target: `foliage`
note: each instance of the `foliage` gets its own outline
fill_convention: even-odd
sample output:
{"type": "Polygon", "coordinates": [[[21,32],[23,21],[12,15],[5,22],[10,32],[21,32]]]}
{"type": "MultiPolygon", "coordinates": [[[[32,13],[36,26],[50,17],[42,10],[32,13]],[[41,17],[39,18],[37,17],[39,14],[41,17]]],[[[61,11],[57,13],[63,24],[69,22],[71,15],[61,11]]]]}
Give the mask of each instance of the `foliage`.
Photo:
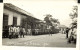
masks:
{"type": "Polygon", "coordinates": [[[74,25],[77,26],[77,22],[78,12],[78,6],[73,6],[72,13],[69,14],[69,15],[71,18],[73,22],[71,23],[73,27],[74,25]],[[76,20],[75,21],[75,19],[76,19],[76,20]]]}
{"type": "Polygon", "coordinates": [[[57,20],[59,19],[52,18],[52,15],[49,14],[48,13],[44,19],[46,21],[47,25],[55,26],[54,25],[54,23],[60,24],[61,23],[57,20]]]}
{"type": "Polygon", "coordinates": [[[78,7],[77,6],[73,6],[72,13],[69,14],[72,20],[73,19],[78,17],[78,7]]]}

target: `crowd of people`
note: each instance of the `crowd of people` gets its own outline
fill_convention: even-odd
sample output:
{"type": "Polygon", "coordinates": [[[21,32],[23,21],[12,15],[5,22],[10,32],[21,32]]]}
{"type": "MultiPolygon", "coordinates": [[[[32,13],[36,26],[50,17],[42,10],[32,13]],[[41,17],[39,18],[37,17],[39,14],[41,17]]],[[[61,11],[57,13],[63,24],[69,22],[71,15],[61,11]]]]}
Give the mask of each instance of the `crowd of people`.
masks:
{"type": "MultiPolygon", "coordinates": [[[[23,37],[24,39],[24,36],[27,32],[29,36],[30,35],[32,34],[32,30],[31,29],[27,29],[27,30],[26,32],[25,28],[18,26],[11,26],[13,25],[9,26],[9,39],[16,38],[22,38],[23,37]]],[[[74,26],[70,28],[66,28],[62,33],[64,32],[66,34],[66,38],[67,38],[69,43],[71,43],[71,41],[74,41],[76,44],[77,32],[77,26],[74,26]]],[[[38,31],[40,30],[36,29],[34,30],[35,34],[36,34],[40,33],[38,31]]],[[[52,36],[51,31],[48,32],[50,36],[51,34],[52,36]]]]}
{"type": "Polygon", "coordinates": [[[77,26],[72,27],[69,31],[68,34],[69,38],[68,36],[68,41],[70,44],[72,40],[75,44],[76,43],[77,35],[77,26]]]}
{"type": "Polygon", "coordinates": [[[77,35],[77,25],[73,25],[73,26],[61,29],[61,33],[64,34],[66,34],[66,40],[67,38],[69,43],[71,43],[73,41],[75,43],[76,43],[77,35]]]}
{"type": "Polygon", "coordinates": [[[68,38],[68,42],[71,43],[72,40],[75,44],[76,43],[77,35],[77,26],[74,25],[74,26],[70,28],[66,28],[66,38],[68,38]]]}
{"type": "Polygon", "coordinates": [[[25,28],[18,26],[11,26],[13,25],[9,26],[9,39],[16,38],[20,38],[18,37],[22,38],[23,37],[24,39],[24,34],[26,33],[25,28]]]}

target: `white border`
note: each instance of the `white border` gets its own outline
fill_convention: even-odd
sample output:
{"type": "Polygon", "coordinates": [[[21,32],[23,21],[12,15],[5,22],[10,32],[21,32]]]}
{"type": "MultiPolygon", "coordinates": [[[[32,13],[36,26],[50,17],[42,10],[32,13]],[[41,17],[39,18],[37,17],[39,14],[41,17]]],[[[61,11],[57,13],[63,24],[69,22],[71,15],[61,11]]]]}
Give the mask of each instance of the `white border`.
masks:
{"type": "MultiPolygon", "coordinates": [[[[17,46],[2,46],[2,19],[3,19],[3,3],[0,3],[0,47],[1,47],[0,50],[26,50],[27,49],[27,50],[80,50],[79,46],[80,47],[80,33],[79,33],[80,32],[80,21],[79,20],[80,20],[80,14],[79,13],[80,13],[80,5],[78,4],[78,32],[77,32],[78,33],[77,44],[76,48],[54,48],[54,47],[50,47],[48,48],[48,47],[24,47],[24,46],[19,46],[17,47],[17,46]]],[[[7,3],[10,3],[10,2],[16,2],[16,1],[20,1],[20,0],[4,0],[4,3],[8,2],[7,3]]],[[[25,0],[21,0],[21,1],[25,1],[25,0]]],[[[70,1],[70,0],[67,0],[67,1],[70,1]]],[[[30,0],[31,1],[31,0],[30,0]]],[[[40,0],[39,0],[40,1],[40,0]]],[[[42,1],[42,0],[41,0],[42,1]]],[[[51,0],[50,1],[51,1],[51,0]]],[[[57,0],[58,1],[58,0],[57,0]]],[[[61,0],[62,1],[62,0],[61,0]]]]}

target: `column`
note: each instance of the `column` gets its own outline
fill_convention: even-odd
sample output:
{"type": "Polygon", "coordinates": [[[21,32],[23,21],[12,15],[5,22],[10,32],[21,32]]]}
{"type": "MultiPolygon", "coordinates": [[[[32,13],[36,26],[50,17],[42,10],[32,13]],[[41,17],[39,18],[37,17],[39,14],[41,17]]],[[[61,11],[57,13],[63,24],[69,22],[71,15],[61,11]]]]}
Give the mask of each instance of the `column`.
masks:
{"type": "Polygon", "coordinates": [[[19,15],[17,18],[17,25],[20,26],[21,21],[21,17],[19,15]]]}
{"type": "Polygon", "coordinates": [[[10,13],[8,19],[8,25],[12,25],[13,23],[13,13],[10,13]]]}

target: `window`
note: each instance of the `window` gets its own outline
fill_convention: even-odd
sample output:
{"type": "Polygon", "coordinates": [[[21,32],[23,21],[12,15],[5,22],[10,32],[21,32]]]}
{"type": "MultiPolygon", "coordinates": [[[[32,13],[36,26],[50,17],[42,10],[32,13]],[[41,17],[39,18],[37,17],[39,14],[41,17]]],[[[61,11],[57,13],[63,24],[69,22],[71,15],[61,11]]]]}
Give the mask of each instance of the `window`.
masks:
{"type": "Polygon", "coordinates": [[[17,17],[13,17],[13,25],[16,26],[17,26],[17,17]]]}
{"type": "Polygon", "coordinates": [[[3,14],[3,26],[8,26],[8,15],[3,14]]]}

